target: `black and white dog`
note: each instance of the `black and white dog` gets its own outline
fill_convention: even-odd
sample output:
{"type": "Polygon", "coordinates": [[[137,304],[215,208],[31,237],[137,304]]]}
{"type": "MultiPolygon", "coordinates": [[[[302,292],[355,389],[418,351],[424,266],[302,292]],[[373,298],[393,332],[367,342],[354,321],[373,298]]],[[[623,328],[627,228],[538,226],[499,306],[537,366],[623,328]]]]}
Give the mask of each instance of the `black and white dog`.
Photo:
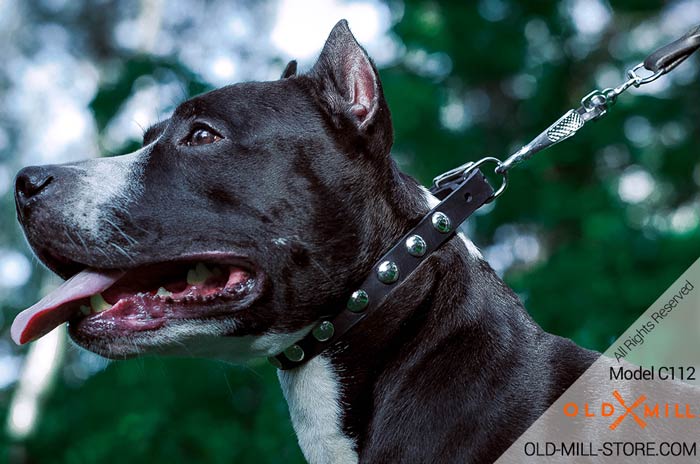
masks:
{"type": "MultiPolygon", "coordinates": [[[[349,291],[365,278],[375,261],[426,214],[435,199],[413,179],[399,171],[391,158],[392,124],[376,69],[343,20],[332,31],[315,66],[300,76],[291,62],[279,81],[235,84],[181,103],[171,117],[146,131],[142,149],[127,155],[61,165],[24,168],[16,178],[16,203],[19,218],[31,246],[42,262],[69,282],[17,317],[12,335],[20,344],[37,338],[66,321],[72,338],[81,347],[110,358],[126,358],[149,353],[191,354],[233,361],[276,355],[305,335],[321,317],[342,310],[349,291]]],[[[527,314],[517,296],[497,277],[467,237],[457,235],[422,263],[416,272],[392,293],[385,303],[328,350],[295,369],[280,372],[279,377],[303,454],[312,463],[395,462],[491,462],[498,457],[598,356],[566,340],[544,332],[527,314]]]]}

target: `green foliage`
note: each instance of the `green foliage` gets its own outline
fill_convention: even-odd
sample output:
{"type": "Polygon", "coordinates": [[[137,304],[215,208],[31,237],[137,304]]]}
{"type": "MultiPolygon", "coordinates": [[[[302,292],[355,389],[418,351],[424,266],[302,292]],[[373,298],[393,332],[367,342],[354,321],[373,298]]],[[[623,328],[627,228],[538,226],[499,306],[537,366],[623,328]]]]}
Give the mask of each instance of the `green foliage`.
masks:
{"type": "Polygon", "coordinates": [[[263,364],[250,368],[233,368],[216,362],[199,360],[149,358],[112,364],[77,388],[61,383],[48,402],[38,429],[25,446],[43,462],[60,463],[159,462],[182,463],[201,462],[212,463],[255,462],[259,463],[302,462],[288,418],[287,407],[281,399],[274,368],[263,364]]]}
{"type": "MultiPolygon", "coordinates": [[[[549,255],[535,266],[514,266],[505,273],[505,281],[524,297],[529,312],[547,330],[594,349],[603,350],[700,255],[698,227],[684,233],[660,232],[639,221],[639,217],[658,215],[668,221],[672,209],[697,199],[698,187],[693,175],[698,163],[700,87],[695,79],[684,84],[674,83],[664,96],[635,94],[634,90],[620,97],[618,103],[604,119],[583,129],[576,137],[542,153],[511,173],[509,188],[489,213],[472,219],[473,239],[482,248],[492,244],[500,226],[510,224],[536,230],[549,255]],[[652,174],[658,186],[647,202],[629,206],[618,197],[617,184],[625,168],[635,164],[652,174]],[[649,121],[651,143],[634,145],[625,135],[624,128],[630,116],[641,115],[649,121]],[[677,124],[687,129],[687,136],[669,147],[659,142],[659,132],[668,124],[677,124]],[[622,160],[618,166],[606,166],[605,153],[612,147],[622,160]]],[[[622,71],[644,56],[630,51],[621,61],[608,54],[613,34],[625,35],[625,30],[654,15],[662,4],[654,2],[615,3],[611,25],[597,48],[578,60],[566,50],[575,34],[574,26],[559,14],[563,4],[543,3],[527,6],[511,4],[512,12],[500,22],[487,22],[479,14],[475,5],[413,1],[407,3],[404,19],[394,28],[407,45],[430,53],[445,52],[452,62],[452,71],[443,80],[418,77],[401,64],[381,73],[395,124],[395,150],[406,169],[427,184],[433,176],[456,165],[488,155],[502,158],[550,125],[569,108],[577,106],[579,99],[595,88],[594,72],[606,63],[622,71]],[[440,123],[440,108],[452,98],[466,99],[476,90],[482,92],[486,113],[461,130],[448,131],[440,123]],[[546,26],[560,58],[537,64],[525,38],[533,20],[546,26]],[[526,73],[537,80],[531,97],[520,100],[504,91],[513,75],[526,73]]]]}
{"type": "Polygon", "coordinates": [[[134,82],[141,76],[152,76],[157,80],[161,80],[162,74],[167,70],[172,71],[176,77],[187,83],[183,91],[183,96],[193,96],[211,89],[208,85],[204,83],[191,71],[181,64],[175,61],[145,56],[134,56],[124,63],[118,74],[118,78],[113,82],[107,83],[101,87],[89,106],[93,112],[98,128],[103,131],[107,125],[116,115],[122,104],[132,95],[134,82]]]}
{"type": "MultiPolygon", "coordinates": [[[[482,249],[496,243],[505,226],[534,231],[544,250],[539,262],[512,265],[503,277],[523,298],[532,316],[546,329],[594,349],[603,350],[700,254],[697,226],[682,233],[652,227],[654,214],[664,222],[678,206],[697,200],[697,183],[692,179],[698,163],[700,85],[695,81],[673,84],[662,97],[627,93],[601,122],[587,126],[578,136],[540,155],[512,173],[509,189],[490,212],[471,219],[472,237],[482,249]],[[655,178],[657,189],[648,201],[628,205],[619,198],[617,185],[624,170],[635,164],[655,178]],[[651,142],[644,144],[629,141],[623,129],[633,115],[642,115],[649,123],[651,142]],[[685,137],[672,144],[661,144],[659,134],[671,123],[685,129],[685,137]]],[[[643,56],[631,51],[616,60],[609,53],[612,38],[660,10],[662,2],[625,1],[614,5],[612,21],[599,44],[578,58],[570,50],[575,31],[561,4],[537,1],[528,6],[507,2],[511,11],[500,21],[485,21],[474,2],[406,1],[403,19],[393,28],[411,53],[421,50],[451,63],[447,73],[422,72],[405,60],[381,71],[385,92],[394,117],[396,157],[402,167],[426,184],[439,173],[485,154],[503,157],[545,128],[596,86],[593,75],[605,63],[622,70],[643,56]],[[448,130],[441,123],[442,110],[452,101],[470,102],[467,125],[448,130]],[[540,49],[529,44],[526,30],[546,26],[555,58],[534,60],[540,49]],[[529,78],[530,92],[526,98],[515,97],[507,90],[515,76],[529,78]]],[[[233,368],[201,360],[144,359],[115,363],[78,386],[60,380],[41,413],[38,430],[24,446],[30,462],[60,463],[155,462],[303,462],[290,425],[287,410],[271,367],[233,368]]],[[[133,92],[133,80],[167,69],[188,83],[182,93],[194,95],[207,87],[179,62],[144,56],[120,56],[115,77],[104,84],[91,104],[99,128],[103,130],[133,92]]],[[[0,460],[15,451],[0,444],[0,460]]]]}

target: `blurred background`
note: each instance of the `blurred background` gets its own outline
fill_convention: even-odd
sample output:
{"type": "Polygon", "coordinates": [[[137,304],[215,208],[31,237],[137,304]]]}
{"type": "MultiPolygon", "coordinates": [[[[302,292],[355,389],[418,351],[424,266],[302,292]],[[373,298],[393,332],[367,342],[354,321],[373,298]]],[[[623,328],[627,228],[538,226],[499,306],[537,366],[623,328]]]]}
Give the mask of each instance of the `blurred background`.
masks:
{"type": "MultiPolygon", "coordinates": [[[[618,85],[625,72],[656,47],[676,38],[700,21],[700,1],[574,0],[520,4],[510,0],[481,0],[473,2],[388,1],[102,0],[0,0],[0,319],[0,461],[44,463],[163,462],[303,462],[273,368],[261,362],[239,367],[192,359],[146,359],[111,363],[71,346],[61,328],[29,347],[17,348],[8,337],[12,317],[59,283],[33,258],[16,223],[12,192],[14,174],[24,165],[52,163],[129,152],[138,146],[145,127],[166,117],[177,104],[192,95],[236,81],[277,79],[288,59],[298,59],[302,70],[310,67],[335,21],[343,17],[376,61],[394,117],[396,162],[427,185],[438,173],[487,154],[502,158],[545,128],[591,90],[618,85]]],[[[521,296],[533,317],[547,330],[571,338],[583,346],[602,351],[700,255],[700,123],[699,69],[697,56],[655,83],[622,96],[609,116],[513,172],[508,193],[478,213],[465,227],[492,266],[521,296]]]]}

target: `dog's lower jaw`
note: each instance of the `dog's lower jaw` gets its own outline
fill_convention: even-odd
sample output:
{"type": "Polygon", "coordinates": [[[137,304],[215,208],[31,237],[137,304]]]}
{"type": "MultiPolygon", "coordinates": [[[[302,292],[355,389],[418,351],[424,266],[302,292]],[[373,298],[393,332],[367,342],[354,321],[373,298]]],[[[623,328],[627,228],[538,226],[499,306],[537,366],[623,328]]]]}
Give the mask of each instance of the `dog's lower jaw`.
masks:
{"type": "Polygon", "coordinates": [[[355,442],[342,431],[341,383],[338,375],[328,357],[322,354],[295,369],[287,371],[279,370],[278,375],[283,393],[288,403],[292,422],[301,449],[307,461],[311,464],[324,464],[328,463],[347,464],[358,463],[358,457],[355,442]]]}
{"type": "Polygon", "coordinates": [[[214,359],[233,364],[241,364],[256,358],[266,358],[277,354],[307,334],[313,327],[309,326],[293,332],[268,332],[257,335],[227,335],[236,331],[237,322],[233,320],[211,320],[207,321],[179,321],[161,330],[141,333],[114,339],[99,338],[86,340],[73,330],[69,331],[74,342],[78,345],[101,356],[111,359],[127,359],[149,354],[154,354],[214,359]]]}

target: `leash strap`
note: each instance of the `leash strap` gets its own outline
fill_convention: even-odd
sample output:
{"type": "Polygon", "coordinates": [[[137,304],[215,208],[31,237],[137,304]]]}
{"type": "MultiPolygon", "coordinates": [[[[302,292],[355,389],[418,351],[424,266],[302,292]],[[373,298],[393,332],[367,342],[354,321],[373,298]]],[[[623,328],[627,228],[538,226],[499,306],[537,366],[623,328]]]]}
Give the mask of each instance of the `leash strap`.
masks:
{"type": "Polygon", "coordinates": [[[648,56],[643,63],[646,69],[654,73],[661,72],[664,74],[672,70],[700,48],[700,25],[697,25],[681,38],[659,49],[648,56]]]}
{"type": "MultiPolygon", "coordinates": [[[[454,178],[439,188],[445,198],[425,216],[373,266],[371,273],[349,297],[345,308],[335,316],[321,320],[305,337],[276,356],[268,358],[271,363],[282,370],[295,368],[316,356],[340,340],[344,334],[368,315],[379,308],[390,293],[411,275],[426,258],[452,237],[456,233],[457,227],[480,207],[495,198],[497,194],[479,169],[479,165],[495,158],[486,158],[452,174],[454,178]]],[[[504,185],[498,190],[503,191],[504,185]]]]}
{"type": "Polygon", "coordinates": [[[529,143],[521,148],[506,159],[496,168],[496,172],[503,174],[516,165],[530,158],[536,153],[552,146],[572,136],[588,122],[598,119],[607,114],[608,110],[616,103],[617,97],[632,86],[637,87],[650,83],[674,69],[700,48],[700,25],[693,28],[681,38],[667,45],[660,48],[648,56],[644,61],[627,71],[627,80],[616,87],[592,91],[582,99],[580,107],[569,111],[529,143]]]}

